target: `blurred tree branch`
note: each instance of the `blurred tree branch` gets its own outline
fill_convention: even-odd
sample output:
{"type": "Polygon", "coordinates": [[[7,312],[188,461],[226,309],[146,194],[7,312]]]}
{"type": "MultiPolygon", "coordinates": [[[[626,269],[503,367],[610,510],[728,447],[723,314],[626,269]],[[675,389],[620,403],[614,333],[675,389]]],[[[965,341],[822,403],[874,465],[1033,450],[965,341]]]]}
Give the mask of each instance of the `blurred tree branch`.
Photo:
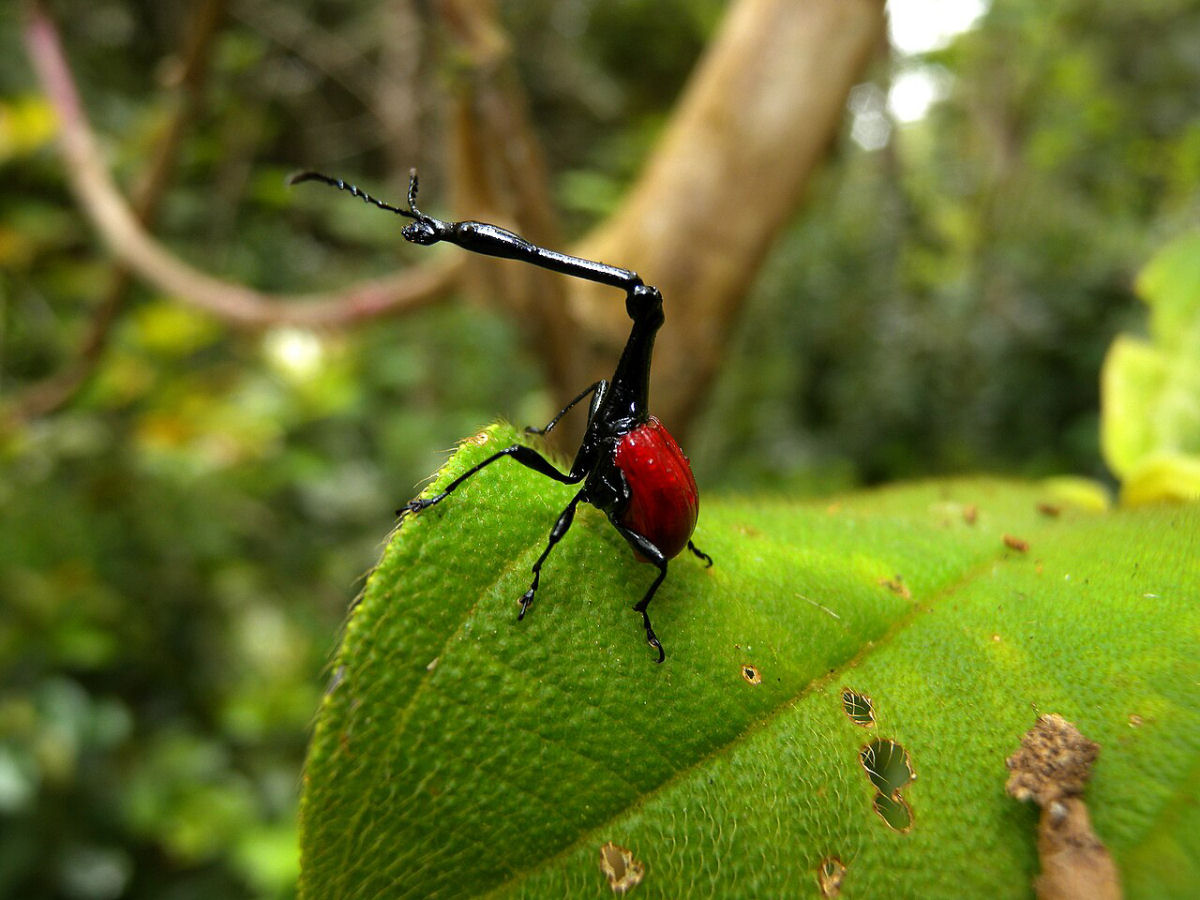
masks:
{"type": "Polygon", "coordinates": [[[211,276],[181,260],[156,241],[139,222],[105,168],[86,119],[53,22],[38,5],[33,6],[25,30],[25,43],[46,95],[58,115],[61,132],[60,144],[68,180],[81,205],[110,249],[129,269],[162,291],[237,326],[260,327],[287,324],[315,327],[341,326],[426,305],[442,296],[452,283],[459,268],[458,263],[422,265],[391,276],[359,282],[336,292],[284,295],[269,294],[211,276]]]}
{"type": "MultiPolygon", "coordinates": [[[[562,246],[540,142],[529,119],[527,100],[512,59],[512,44],[497,19],[493,0],[440,0],[437,8],[442,23],[461,55],[469,62],[453,96],[450,135],[454,210],[466,217],[501,222],[543,246],[562,246]]],[[[476,289],[497,295],[524,328],[543,363],[557,405],[564,405],[578,390],[574,361],[580,340],[579,323],[570,315],[566,302],[566,281],[563,277],[526,265],[507,265],[476,256],[466,261],[476,289]]]]}
{"type": "MultiPolygon", "coordinates": [[[[787,0],[736,0],[708,48],[642,175],[619,211],[572,251],[637,269],[666,295],[669,324],[661,336],[655,383],[656,410],[677,430],[685,430],[718,365],[731,324],[772,241],[799,203],[804,187],[840,123],[846,95],[883,37],[882,0],[814,0],[799,6],[787,0]]],[[[563,400],[582,384],[608,374],[628,330],[623,308],[606,290],[527,268],[465,259],[415,268],[333,292],[292,296],[271,295],[210,276],[179,259],[146,232],[106,171],[88,125],[52,21],[35,5],[25,31],[26,43],[47,95],[59,116],[65,169],[81,205],[111,250],[131,271],[172,296],[241,327],[282,325],[339,326],[424,306],[446,292],[465,265],[488,273],[488,285],[522,321],[545,362],[553,395],[563,400]]],[[[557,246],[557,232],[541,150],[531,124],[506,35],[495,20],[494,4],[441,0],[437,11],[468,63],[453,103],[452,134],[456,210],[512,226],[536,241],[557,246]]]]}
{"type": "MultiPolygon", "coordinates": [[[[142,225],[150,228],[156,219],[164,194],[174,172],[182,140],[201,107],[211,48],[227,6],[227,0],[207,0],[195,8],[186,30],[186,47],[173,81],[177,96],[174,111],[159,142],[156,155],[135,193],[134,214],[142,225]]],[[[58,372],[26,388],[7,410],[7,415],[19,419],[27,419],[45,415],[62,407],[84,386],[102,357],[112,328],[128,297],[133,275],[128,266],[118,263],[111,272],[109,284],[90,322],[77,354],[58,372]]]]}
{"type": "MultiPolygon", "coordinates": [[[[808,181],[837,132],[849,92],[884,38],[883,0],[740,0],[733,4],[692,77],[665,131],[622,207],[574,250],[585,257],[614,260],[639,272],[663,291],[669,322],[660,335],[653,393],[657,414],[679,431],[686,429],[719,364],[733,321],[767,252],[800,201],[808,181]]],[[[606,336],[603,345],[591,344],[580,381],[585,384],[622,343],[626,327],[608,294],[580,281],[569,286],[570,308],[590,332],[606,336]]]]}
{"type": "MultiPolygon", "coordinates": [[[[772,242],[794,210],[841,121],[847,95],[883,39],[883,0],[736,0],[702,58],[640,178],[618,212],[570,252],[635,269],[664,292],[668,324],[660,335],[654,382],[654,411],[678,432],[686,429],[718,366],[734,319],[772,242]]],[[[483,210],[541,242],[555,235],[539,151],[524,115],[524,100],[508,59],[510,49],[487,4],[442,0],[443,21],[475,67],[456,103],[454,126],[456,209],[483,210]]],[[[547,363],[556,397],[565,401],[583,384],[608,375],[629,330],[622,302],[604,287],[491,265],[490,291],[500,284],[510,308],[539,320],[533,335],[547,363]]]]}

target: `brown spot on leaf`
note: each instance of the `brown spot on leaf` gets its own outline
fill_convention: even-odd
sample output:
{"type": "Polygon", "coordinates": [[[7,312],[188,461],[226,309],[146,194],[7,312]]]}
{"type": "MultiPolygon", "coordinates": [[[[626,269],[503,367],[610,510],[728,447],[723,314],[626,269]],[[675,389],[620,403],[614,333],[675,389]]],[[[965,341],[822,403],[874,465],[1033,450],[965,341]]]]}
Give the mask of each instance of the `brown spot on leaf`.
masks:
{"type": "Polygon", "coordinates": [[[1057,518],[1061,512],[1061,507],[1055,504],[1045,502],[1041,502],[1036,505],[1037,511],[1044,516],[1052,518],[1057,518]]]}
{"type": "Polygon", "coordinates": [[[1032,799],[1040,806],[1044,807],[1057,800],[1081,794],[1089,777],[1091,765],[1098,756],[1100,747],[1082,735],[1073,724],[1060,715],[1041,715],[1034,727],[1023,736],[1020,749],[1005,762],[1011,773],[1006,786],[1007,793],[1021,801],[1032,799]]]}
{"type": "Polygon", "coordinates": [[[608,880],[611,890],[617,894],[624,894],[636,887],[643,879],[645,872],[644,864],[634,858],[633,852],[610,841],[600,848],[600,868],[608,880]]]}
{"type": "Polygon", "coordinates": [[[1006,785],[1007,793],[1019,800],[1033,799],[1042,809],[1038,827],[1038,852],[1042,870],[1034,883],[1038,897],[1044,900],[1069,900],[1073,898],[1094,898],[1098,900],[1116,900],[1122,896],[1116,868],[1107,850],[1092,829],[1087,808],[1081,797],[1093,764],[1099,753],[1099,746],[1082,735],[1073,723],[1058,715],[1043,715],[1023,737],[1020,749],[1006,761],[1011,775],[1006,785]]]}
{"type": "Polygon", "coordinates": [[[963,507],[962,515],[964,522],[969,525],[973,525],[976,523],[978,515],[978,509],[976,505],[971,504],[963,507]]]}
{"type": "Polygon", "coordinates": [[[490,433],[485,429],[470,437],[463,440],[463,445],[483,446],[487,445],[490,439],[490,433]]]}
{"type": "Polygon", "coordinates": [[[1027,541],[1007,533],[1003,535],[1003,541],[1006,546],[1011,549],[1023,553],[1029,551],[1029,545],[1027,541]]]}
{"type": "Polygon", "coordinates": [[[901,596],[905,599],[911,599],[911,593],[900,574],[895,574],[892,579],[882,578],[879,580],[879,584],[883,585],[893,592],[901,596]]]}
{"type": "Polygon", "coordinates": [[[822,898],[835,898],[839,896],[842,884],[847,871],[845,864],[837,856],[830,856],[822,860],[817,869],[818,883],[822,898]]]}
{"type": "Polygon", "coordinates": [[[749,683],[753,685],[757,685],[761,683],[762,679],[760,671],[754,665],[746,664],[741,667],[742,677],[749,683]]]}

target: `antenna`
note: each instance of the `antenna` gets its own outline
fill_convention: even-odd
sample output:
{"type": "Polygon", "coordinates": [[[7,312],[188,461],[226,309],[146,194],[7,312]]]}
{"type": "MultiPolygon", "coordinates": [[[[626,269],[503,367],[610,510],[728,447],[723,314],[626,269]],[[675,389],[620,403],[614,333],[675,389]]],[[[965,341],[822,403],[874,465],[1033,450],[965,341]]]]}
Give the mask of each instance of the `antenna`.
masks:
{"type": "Polygon", "coordinates": [[[420,221],[425,218],[415,206],[417,190],[417,178],[415,169],[411,171],[408,195],[409,209],[405,210],[377,199],[350,183],[315,171],[306,171],[290,176],[287,183],[293,185],[309,181],[318,181],[341,190],[346,191],[367,203],[389,212],[420,221]]]}

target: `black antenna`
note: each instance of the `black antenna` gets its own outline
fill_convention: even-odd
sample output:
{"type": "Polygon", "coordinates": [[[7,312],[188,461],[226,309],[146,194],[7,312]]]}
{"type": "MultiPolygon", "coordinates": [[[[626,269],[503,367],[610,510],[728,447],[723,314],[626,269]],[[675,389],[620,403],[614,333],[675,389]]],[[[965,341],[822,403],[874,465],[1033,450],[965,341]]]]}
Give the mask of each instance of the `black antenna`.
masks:
{"type": "Polygon", "coordinates": [[[350,183],[315,171],[306,171],[290,176],[287,183],[293,185],[309,181],[318,181],[347,192],[378,208],[406,217],[418,220],[426,218],[418,211],[415,204],[417,192],[417,177],[415,169],[410,172],[410,182],[408,194],[409,209],[405,210],[377,199],[350,183]]]}

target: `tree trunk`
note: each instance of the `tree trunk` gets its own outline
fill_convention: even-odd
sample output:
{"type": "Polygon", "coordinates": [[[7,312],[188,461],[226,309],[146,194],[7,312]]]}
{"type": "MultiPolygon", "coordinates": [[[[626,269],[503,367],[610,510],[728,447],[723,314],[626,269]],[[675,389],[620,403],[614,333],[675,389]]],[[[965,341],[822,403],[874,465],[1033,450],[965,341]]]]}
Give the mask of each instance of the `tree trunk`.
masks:
{"type": "MultiPolygon", "coordinates": [[[[719,365],[734,319],[772,242],[797,207],[807,182],[839,128],[848,93],[883,38],[883,3],[878,0],[741,0],[735,3],[693,75],[667,129],[633,190],[617,213],[573,250],[579,254],[631,268],[663,292],[667,321],[658,338],[651,405],[657,415],[679,432],[685,432],[719,365]]],[[[579,344],[587,351],[574,380],[583,385],[611,367],[628,331],[621,302],[610,291],[577,281],[569,287],[570,309],[584,330],[603,339],[579,344]]]]}
{"type": "MultiPolygon", "coordinates": [[[[667,321],[659,336],[653,376],[653,411],[679,434],[685,433],[715,373],[737,313],[773,240],[796,209],[808,180],[838,130],[848,93],[883,38],[883,1],[874,0],[736,0],[699,63],[659,143],[621,209],[570,252],[633,269],[663,292],[667,321]]],[[[555,231],[540,159],[508,57],[512,50],[495,24],[491,4],[442,0],[442,17],[460,48],[474,61],[473,74],[460,84],[454,127],[456,210],[465,217],[484,218],[483,212],[537,241],[553,241],[555,231]]],[[[622,297],[612,289],[478,260],[471,265],[488,273],[486,283],[527,326],[527,333],[544,360],[554,396],[563,403],[589,382],[609,376],[630,329],[622,297]]]]}

